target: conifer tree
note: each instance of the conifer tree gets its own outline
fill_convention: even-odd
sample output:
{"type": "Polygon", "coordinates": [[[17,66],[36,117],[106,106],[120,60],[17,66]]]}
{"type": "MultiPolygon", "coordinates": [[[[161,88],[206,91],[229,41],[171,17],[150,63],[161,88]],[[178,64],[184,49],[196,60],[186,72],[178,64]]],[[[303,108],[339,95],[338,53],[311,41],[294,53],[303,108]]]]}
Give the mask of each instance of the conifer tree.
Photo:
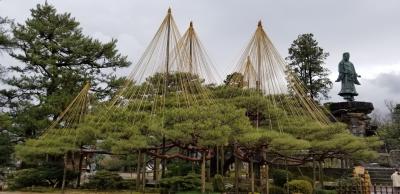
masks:
{"type": "Polygon", "coordinates": [[[46,3],[31,9],[31,16],[22,24],[13,25],[12,34],[16,44],[16,49],[9,54],[15,59],[23,63],[23,65],[13,65],[8,70],[8,76],[1,80],[13,88],[1,92],[3,97],[7,99],[5,106],[11,109],[16,116],[16,121],[26,136],[35,136],[42,129],[46,128],[51,120],[56,118],[83,86],[85,82],[91,82],[92,88],[96,93],[98,98],[102,98],[108,95],[117,80],[113,72],[119,67],[125,67],[129,65],[127,57],[120,54],[116,48],[116,39],[104,43],[83,34],[78,22],[68,13],[58,13],[54,7],[46,3]]]}
{"type": "Polygon", "coordinates": [[[328,78],[329,71],[327,68],[323,67],[324,61],[330,54],[326,52],[319,46],[318,47],[318,42],[314,39],[314,35],[310,33],[311,34],[305,34],[299,35],[297,39],[293,41],[292,45],[289,49],[289,56],[285,59],[289,60],[289,68],[294,71],[303,83],[306,88],[308,89],[310,97],[316,100],[319,99],[329,98],[328,93],[332,86],[332,82],[328,78]]]}

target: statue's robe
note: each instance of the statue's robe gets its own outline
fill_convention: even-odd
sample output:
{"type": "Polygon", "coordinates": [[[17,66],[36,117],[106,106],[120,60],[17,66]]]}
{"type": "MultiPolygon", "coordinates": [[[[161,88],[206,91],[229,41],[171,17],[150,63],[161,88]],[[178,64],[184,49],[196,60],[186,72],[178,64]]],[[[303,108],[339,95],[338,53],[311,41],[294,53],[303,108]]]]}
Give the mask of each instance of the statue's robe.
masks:
{"type": "Polygon", "coordinates": [[[340,96],[357,96],[358,94],[356,91],[354,83],[355,84],[360,84],[357,78],[357,74],[353,65],[350,61],[341,61],[339,64],[339,76],[338,81],[341,81],[342,85],[341,90],[339,93],[340,96]]]}

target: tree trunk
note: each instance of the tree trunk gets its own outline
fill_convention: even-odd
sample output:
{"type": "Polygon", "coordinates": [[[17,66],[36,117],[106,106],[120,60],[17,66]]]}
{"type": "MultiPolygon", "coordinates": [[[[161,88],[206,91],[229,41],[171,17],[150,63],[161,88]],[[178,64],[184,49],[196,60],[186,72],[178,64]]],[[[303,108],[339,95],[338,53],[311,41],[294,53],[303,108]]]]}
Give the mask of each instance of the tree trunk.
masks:
{"type": "MultiPolygon", "coordinates": [[[[162,166],[161,169],[162,167],[161,172],[162,170],[161,177],[163,178],[165,177],[166,165],[166,159],[161,159],[162,166]]],[[[162,154],[165,155],[166,153],[166,139],[167,138],[163,137],[162,144],[162,154]]]]}
{"type": "Polygon", "coordinates": [[[324,187],[324,180],[322,161],[319,161],[319,179],[322,190],[324,187]]]}
{"type": "Polygon", "coordinates": [[[65,153],[64,156],[64,167],[63,174],[62,185],[61,190],[63,191],[60,193],[64,194],[65,190],[66,177],[67,171],[67,153],[65,153]]]}
{"type": "Polygon", "coordinates": [[[313,156],[313,187],[315,190],[316,182],[316,165],[315,158],[314,157],[316,156],[313,156]]]}
{"type": "Polygon", "coordinates": [[[225,156],[224,151],[224,146],[221,146],[221,155],[220,153],[221,157],[221,161],[220,159],[221,165],[221,175],[224,176],[225,175],[224,168],[225,157],[223,156],[225,156]]]}
{"type": "Polygon", "coordinates": [[[220,168],[220,163],[219,160],[220,162],[219,157],[219,148],[220,147],[216,146],[216,174],[220,174],[219,170],[220,168]]]}
{"type": "Polygon", "coordinates": [[[82,151],[80,151],[80,155],[78,167],[78,173],[77,184],[77,188],[81,187],[80,186],[81,178],[81,172],[83,160],[83,155],[82,151]]]}
{"type": "MultiPolygon", "coordinates": [[[[154,167],[153,176],[153,180],[157,182],[159,179],[159,163],[160,163],[158,158],[156,157],[154,157],[154,167]]],[[[157,148],[156,153],[159,154],[159,150],[157,148]]]]}
{"type": "Polygon", "coordinates": [[[253,167],[254,169],[252,157],[250,160],[249,167],[250,171],[251,185],[251,193],[254,194],[255,190],[254,185],[255,181],[254,183],[254,172],[253,167]]]}
{"type": "Polygon", "coordinates": [[[141,157],[142,163],[141,161],[142,165],[142,190],[143,194],[145,192],[146,178],[146,154],[143,153],[141,157]]]}
{"type": "Polygon", "coordinates": [[[209,165],[206,166],[207,170],[207,175],[206,173],[207,181],[210,181],[211,177],[211,160],[208,160],[207,163],[209,165]]]}
{"type": "MultiPolygon", "coordinates": [[[[239,169],[240,171],[239,164],[239,160],[236,156],[235,154],[234,158],[235,156],[235,194],[238,194],[239,190],[239,169]]],[[[236,144],[235,146],[235,151],[236,149],[236,144]]]]}
{"type": "Polygon", "coordinates": [[[267,163],[265,166],[266,181],[266,194],[269,194],[269,166],[267,163]]]}
{"type": "MultiPolygon", "coordinates": [[[[286,183],[290,182],[289,181],[289,176],[288,165],[287,156],[285,156],[285,163],[286,177],[286,183]]],[[[289,187],[285,187],[287,188],[287,193],[289,193],[289,187]]]]}
{"type": "Polygon", "coordinates": [[[205,193],[205,189],[206,181],[205,182],[206,176],[206,170],[205,168],[206,164],[205,166],[206,162],[206,157],[205,152],[202,152],[202,156],[201,169],[201,192],[204,193],[205,193]]]}
{"type": "Polygon", "coordinates": [[[137,163],[136,176],[136,189],[139,190],[140,182],[140,175],[141,163],[140,165],[141,159],[141,150],[139,150],[138,153],[137,163]]]}

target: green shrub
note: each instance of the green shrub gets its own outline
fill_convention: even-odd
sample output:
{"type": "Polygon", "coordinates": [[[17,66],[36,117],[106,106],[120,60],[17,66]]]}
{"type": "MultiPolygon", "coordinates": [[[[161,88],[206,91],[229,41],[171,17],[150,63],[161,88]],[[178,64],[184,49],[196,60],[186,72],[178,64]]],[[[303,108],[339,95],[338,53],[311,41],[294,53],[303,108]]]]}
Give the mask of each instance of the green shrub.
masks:
{"type": "Polygon", "coordinates": [[[98,171],[93,175],[89,177],[89,182],[83,185],[83,188],[94,189],[100,190],[119,189],[125,189],[128,187],[127,186],[124,182],[121,176],[120,177],[117,173],[103,170],[99,171],[98,171]]]}
{"type": "Polygon", "coordinates": [[[241,182],[243,183],[239,183],[238,188],[239,192],[250,192],[251,190],[251,184],[248,182],[241,182]]]}
{"type": "MultiPolygon", "coordinates": [[[[35,186],[54,187],[60,187],[62,182],[63,174],[63,167],[55,165],[46,165],[35,168],[32,168],[19,170],[9,176],[9,188],[13,190],[15,189],[19,189],[27,187],[35,186]]],[[[71,171],[67,171],[66,184],[67,184],[75,178],[76,178],[77,174],[71,171]]]]}
{"type": "Polygon", "coordinates": [[[287,181],[287,177],[289,182],[290,181],[293,179],[293,174],[290,172],[285,170],[279,169],[275,169],[277,170],[273,170],[272,175],[273,181],[275,186],[283,187],[287,181]]]}
{"type": "Polygon", "coordinates": [[[9,135],[4,133],[0,133],[0,166],[5,166],[10,163],[11,159],[11,155],[13,152],[13,147],[9,135]]]}
{"type": "Polygon", "coordinates": [[[303,180],[293,180],[285,184],[285,188],[288,189],[291,194],[294,193],[311,194],[312,194],[313,190],[312,184],[307,181],[303,180]]]}
{"type": "Polygon", "coordinates": [[[304,180],[309,182],[309,184],[310,182],[312,186],[313,182],[313,179],[307,176],[300,176],[295,179],[297,180],[304,180]]]}
{"type": "Polygon", "coordinates": [[[102,169],[110,171],[118,171],[124,168],[125,162],[119,158],[115,157],[107,156],[109,157],[105,157],[99,161],[99,168],[102,169]]]}
{"type": "MultiPolygon", "coordinates": [[[[167,165],[167,169],[168,169],[167,173],[167,177],[179,176],[183,176],[188,174],[191,173],[196,173],[196,172],[192,172],[192,163],[186,161],[180,160],[171,160],[167,165]]],[[[197,168],[196,168],[194,169],[199,169],[197,168]]],[[[199,171],[197,172],[198,174],[199,172],[199,171]]]]}
{"type": "Polygon", "coordinates": [[[339,186],[347,186],[360,185],[361,181],[361,179],[357,177],[344,177],[346,178],[337,179],[337,181],[335,182],[337,182],[339,186]]]}
{"type": "Polygon", "coordinates": [[[272,194],[286,194],[286,192],[284,188],[273,185],[270,185],[269,188],[269,193],[272,194]]]}
{"type": "Polygon", "coordinates": [[[334,190],[330,190],[316,189],[316,192],[314,193],[319,194],[336,194],[338,193],[334,190]]]}
{"type": "Polygon", "coordinates": [[[160,185],[166,193],[167,192],[188,191],[190,191],[199,190],[201,185],[200,175],[192,173],[190,173],[185,176],[175,176],[161,179],[160,181],[160,185]]]}
{"type": "Polygon", "coordinates": [[[224,182],[223,177],[222,175],[217,174],[214,176],[213,183],[213,187],[215,192],[224,192],[225,190],[224,182]]]}

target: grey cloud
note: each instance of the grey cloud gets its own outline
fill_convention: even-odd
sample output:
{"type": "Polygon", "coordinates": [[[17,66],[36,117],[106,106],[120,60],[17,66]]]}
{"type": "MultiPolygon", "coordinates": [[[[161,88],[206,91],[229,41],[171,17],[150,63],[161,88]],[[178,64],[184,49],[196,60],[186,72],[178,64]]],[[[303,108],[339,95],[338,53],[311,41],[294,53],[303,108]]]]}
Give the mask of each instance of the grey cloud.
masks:
{"type": "MultiPolygon", "coordinates": [[[[153,36],[166,13],[168,6],[172,8],[174,16],[181,33],[186,29],[190,20],[194,21],[195,27],[219,74],[223,77],[232,71],[245,45],[256,28],[257,21],[261,19],[267,32],[283,57],[287,57],[287,50],[293,40],[301,33],[314,33],[317,40],[320,44],[330,55],[326,62],[326,66],[331,70],[333,80],[337,75],[337,65],[341,58],[342,52],[349,51],[357,70],[363,77],[367,74],[371,76],[361,79],[363,85],[358,88],[360,96],[356,99],[376,102],[376,106],[386,98],[400,98],[397,86],[389,80],[400,80],[395,78],[395,74],[389,79],[385,76],[378,76],[379,72],[375,72],[377,64],[400,64],[400,26],[398,25],[400,0],[392,0],[379,1],[373,0],[278,0],[217,0],[167,0],[120,0],[116,1],[104,0],[47,0],[61,12],[70,12],[80,23],[85,34],[104,40],[115,38],[119,39],[118,47],[123,54],[128,55],[130,61],[136,62],[153,36]],[[365,78],[377,77],[376,81],[365,78]]],[[[44,0],[0,0],[0,15],[10,17],[21,23],[30,15],[29,9],[33,8],[38,3],[44,3],[44,0]]],[[[333,100],[342,100],[336,95],[341,85],[335,84],[331,94],[333,100]]],[[[0,56],[0,63],[17,63],[7,57],[0,56]]],[[[400,66],[391,66],[391,71],[400,72],[400,66]]],[[[130,70],[123,70],[120,74],[125,74],[130,70]]]]}
{"type": "Polygon", "coordinates": [[[369,82],[387,90],[388,91],[393,94],[398,95],[400,96],[400,72],[394,73],[384,73],[380,74],[374,79],[369,80],[369,82]]]}

